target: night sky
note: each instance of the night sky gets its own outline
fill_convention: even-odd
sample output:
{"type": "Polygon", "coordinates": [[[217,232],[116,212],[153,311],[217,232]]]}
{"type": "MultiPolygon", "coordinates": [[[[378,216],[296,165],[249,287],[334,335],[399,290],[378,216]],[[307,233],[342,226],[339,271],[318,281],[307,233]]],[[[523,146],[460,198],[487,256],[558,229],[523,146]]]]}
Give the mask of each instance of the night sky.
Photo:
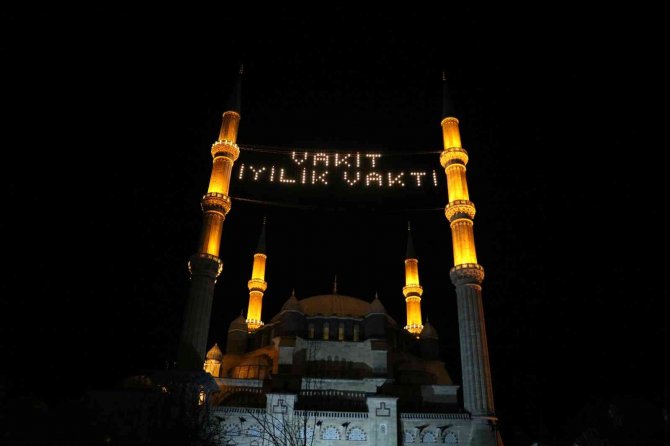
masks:
{"type": "MultiPolygon", "coordinates": [[[[660,406],[670,372],[661,362],[668,343],[667,231],[664,219],[666,167],[658,158],[668,141],[653,136],[664,124],[652,107],[663,107],[655,50],[658,32],[644,12],[610,10],[593,15],[569,10],[473,9],[455,4],[436,11],[355,11],[329,5],[329,14],[278,8],[144,11],[122,10],[3,12],[2,41],[4,126],[2,176],[5,204],[0,228],[5,258],[1,292],[3,382],[11,395],[37,395],[53,405],[93,388],[106,388],[140,369],[161,368],[174,358],[188,286],[187,258],[196,250],[201,223],[200,198],[206,190],[211,166],[210,149],[241,61],[245,65],[239,143],[294,148],[374,150],[390,154],[441,149],[441,69],[447,70],[465,148],[469,151],[468,182],[477,210],[475,233],[479,261],[487,271],[483,292],[497,410],[504,435],[520,431],[532,438],[558,438],[585,404],[631,395],[660,406]]],[[[460,382],[455,292],[447,273],[453,263],[449,227],[442,210],[419,210],[413,200],[359,204],[355,198],[330,191],[314,208],[287,207],[300,199],[293,195],[264,206],[235,200],[224,227],[221,255],[225,266],[216,288],[210,340],[224,343],[227,325],[248,304],[246,287],[262,216],[268,216],[268,288],[262,316],[267,322],[295,288],[298,298],[329,293],[336,273],[340,293],[371,300],[377,291],[390,314],[404,325],[403,272],[407,219],[412,221],[424,295],[421,309],[439,331],[448,371],[460,382]]],[[[231,196],[244,193],[233,180],[231,196]]]]}

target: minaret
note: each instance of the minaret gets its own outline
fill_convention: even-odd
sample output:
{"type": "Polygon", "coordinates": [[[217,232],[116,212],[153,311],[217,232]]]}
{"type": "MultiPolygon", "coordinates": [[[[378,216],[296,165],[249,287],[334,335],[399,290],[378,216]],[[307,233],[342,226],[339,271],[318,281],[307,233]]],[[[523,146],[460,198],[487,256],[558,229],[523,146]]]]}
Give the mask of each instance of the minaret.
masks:
{"type": "Polygon", "coordinates": [[[418,262],[414,249],[410,225],[408,222],[408,234],[405,267],[406,284],[403,288],[403,293],[405,297],[407,318],[407,325],[403,328],[418,337],[423,329],[421,311],[421,298],[423,291],[419,281],[418,262]]]}
{"type": "Polygon", "coordinates": [[[204,360],[209,329],[214,288],[217,279],[223,267],[219,254],[223,222],[231,207],[229,189],[232,167],[239,154],[239,149],[236,142],[240,116],[242,67],[227,110],[223,114],[221,127],[218,139],[212,146],[211,151],[213,163],[208,190],[201,200],[203,214],[203,227],[198,252],[189,259],[188,267],[191,274],[191,284],[187,301],[183,328],[181,335],[178,361],[181,368],[201,368],[204,360]]]}
{"type": "Polygon", "coordinates": [[[456,289],[458,311],[464,402],[465,409],[475,416],[489,418],[493,421],[495,416],[485,323],[481,293],[481,284],[484,278],[484,270],[477,262],[473,230],[473,221],[475,214],[475,206],[469,199],[466,177],[466,165],[468,161],[468,154],[461,146],[459,122],[455,115],[449,96],[446,78],[443,73],[443,111],[441,124],[443,132],[444,148],[439,159],[446,172],[449,202],[445,209],[445,214],[451,226],[454,261],[454,266],[450,271],[450,278],[456,289]]]}
{"type": "Polygon", "coordinates": [[[267,282],[265,282],[265,271],[267,255],[266,254],[265,232],[266,221],[264,217],[260,236],[254,257],[251,280],[248,281],[248,287],[250,295],[246,321],[249,332],[253,332],[263,325],[261,318],[262,304],[263,295],[267,288],[267,282]]]}

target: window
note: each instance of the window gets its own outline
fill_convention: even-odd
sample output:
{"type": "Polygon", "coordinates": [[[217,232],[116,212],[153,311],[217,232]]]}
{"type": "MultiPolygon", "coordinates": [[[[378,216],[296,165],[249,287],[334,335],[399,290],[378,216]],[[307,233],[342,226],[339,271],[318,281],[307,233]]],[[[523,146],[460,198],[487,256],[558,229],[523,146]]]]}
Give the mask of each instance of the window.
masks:
{"type": "Polygon", "coordinates": [[[314,332],[315,330],[314,323],[310,322],[308,325],[308,337],[309,339],[313,339],[314,337],[314,332]]]}
{"type": "Polygon", "coordinates": [[[340,438],[340,434],[336,427],[332,426],[328,426],[323,432],[322,435],[322,439],[325,440],[339,440],[340,438]]]}
{"type": "Polygon", "coordinates": [[[414,436],[411,432],[407,431],[405,431],[404,434],[404,443],[414,443],[415,439],[414,436]]]}
{"type": "Polygon", "coordinates": [[[205,391],[201,389],[199,392],[198,403],[198,405],[204,405],[206,401],[206,395],[205,391]]]}
{"type": "Polygon", "coordinates": [[[355,428],[350,429],[347,436],[347,440],[354,441],[365,441],[366,437],[365,433],[362,429],[358,427],[353,427],[355,428]]]}
{"type": "Polygon", "coordinates": [[[356,323],[353,327],[353,341],[355,342],[359,341],[359,325],[357,324],[356,323]]]}
{"type": "Polygon", "coordinates": [[[340,322],[338,328],[338,340],[343,341],[344,339],[344,323],[342,322],[340,322]]]}
{"type": "Polygon", "coordinates": [[[451,432],[447,432],[444,438],[444,443],[455,445],[453,444],[458,444],[458,439],[455,433],[451,432]]]}
{"type": "Polygon", "coordinates": [[[423,434],[422,441],[424,443],[435,443],[436,441],[436,437],[434,433],[430,431],[428,431],[423,434]]]}
{"type": "Polygon", "coordinates": [[[326,321],[323,325],[323,340],[328,340],[329,338],[329,323],[327,322],[326,321]]]}

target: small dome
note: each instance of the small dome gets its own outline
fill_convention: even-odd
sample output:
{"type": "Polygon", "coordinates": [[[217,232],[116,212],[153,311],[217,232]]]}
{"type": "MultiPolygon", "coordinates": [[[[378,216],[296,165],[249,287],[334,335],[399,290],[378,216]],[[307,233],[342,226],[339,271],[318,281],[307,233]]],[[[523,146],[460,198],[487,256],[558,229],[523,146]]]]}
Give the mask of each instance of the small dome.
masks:
{"type": "Polygon", "coordinates": [[[223,353],[216,342],[213,347],[209,350],[206,356],[206,359],[213,360],[221,361],[223,357],[223,353]]]}
{"type": "Polygon", "coordinates": [[[375,294],[375,298],[370,304],[370,309],[369,314],[379,313],[384,314],[386,314],[386,311],[383,305],[379,299],[377,293],[375,294]]]}
{"type": "Polygon", "coordinates": [[[423,329],[420,334],[420,338],[423,339],[439,339],[438,333],[437,332],[435,328],[427,321],[426,322],[423,329]]]}
{"type": "Polygon", "coordinates": [[[283,305],[281,309],[281,311],[294,311],[301,312],[302,314],[302,309],[296,297],[294,292],[292,292],[292,294],[283,305]]]}
{"type": "Polygon", "coordinates": [[[229,324],[228,332],[235,331],[247,331],[247,326],[246,321],[242,314],[240,314],[236,319],[232,321],[230,325],[229,324]]]}

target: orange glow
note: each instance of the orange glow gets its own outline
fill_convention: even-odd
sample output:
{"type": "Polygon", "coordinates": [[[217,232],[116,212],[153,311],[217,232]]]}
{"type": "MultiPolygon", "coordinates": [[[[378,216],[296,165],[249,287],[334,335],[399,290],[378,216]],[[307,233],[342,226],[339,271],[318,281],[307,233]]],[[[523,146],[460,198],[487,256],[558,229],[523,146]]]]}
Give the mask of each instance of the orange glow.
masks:
{"type": "Polygon", "coordinates": [[[261,320],[261,315],[263,292],[255,290],[250,292],[249,303],[247,315],[247,326],[249,331],[252,332],[256,330],[264,324],[261,320]]]}
{"type": "Polygon", "coordinates": [[[406,259],[405,262],[406,284],[408,286],[415,285],[419,285],[418,260],[414,259],[406,259]]]}
{"type": "Polygon", "coordinates": [[[219,141],[227,141],[236,142],[237,135],[239,124],[240,119],[240,115],[236,112],[232,111],[226,111],[223,115],[222,121],[222,125],[220,130],[219,141]]]}
{"type": "Polygon", "coordinates": [[[219,377],[221,365],[221,361],[216,360],[212,359],[207,359],[204,364],[204,371],[211,374],[214,377],[219,377]]]}
{"type": "Polygon", "coordinates": [[[221,236],[224,217],[221,214],[213,212],[207,212],[204,216],[202,239],[201,238],[200,252],[206,253],[218,257],[220,248],[221,236]]]}
{"type": "Polygon", "coordinates": [[[230,179],[232,170],[233,162],[230,158],[219,156],[213,160],[212,170],[208,190],[208,194],[213,192],[227,195],[229,191],[230,179]]]}
{"type": "Polygon", "coordinates": [[[443,131],[443,135],[444,147],[446,149],[454,147],[461,147],[461,142],[459,126],[459,122],[456,118],[450,117],[446,117],[441,123],[443,131]]]}
{"type": "Polygon", "coordinates": [[[420,303],[423,290],[419,282],[418,259],[405,259],[406,286],[403,289],[403,293],[406,298],[406,306],[407,324],[404,328],[411,333],[416,335],[420,334],[421,330],[423,329],[420,303]]]}
{"type": "Polygon", "coordinates": [[[448,193],[449,203],[458,200],[469,200],[469,196],[466,175],[466,169],[464,165],[460,164],[451,164],[446,167],[448,193]]]}
{"type": "Polygon", "coordinates": [[[254,255],[253,267],[252,272],[252,279],[257,280],[263,281],[265,274],[266,260],[267,256],[263,254],[258,253],[254,255]]]}
{"type": "Polygon", "coordinates": [[[407,297],[406,300],[407,324],[408,325],[404,328],[411,333],[416,335],[420,334],[423,328],[422,324],[422,320],[421,309],[420,304],[421,298],[417,296],[414,297],[407,297]]]}
{"type": "Polygon", "coordinates": [[[457,219],[451,223],[454,260],[454,265],[459,265],[469,263],[476,264],[477,260],[475,246],[473,228],[473,223],[471,220],[463,218],[464,219],[457,219]]]}

